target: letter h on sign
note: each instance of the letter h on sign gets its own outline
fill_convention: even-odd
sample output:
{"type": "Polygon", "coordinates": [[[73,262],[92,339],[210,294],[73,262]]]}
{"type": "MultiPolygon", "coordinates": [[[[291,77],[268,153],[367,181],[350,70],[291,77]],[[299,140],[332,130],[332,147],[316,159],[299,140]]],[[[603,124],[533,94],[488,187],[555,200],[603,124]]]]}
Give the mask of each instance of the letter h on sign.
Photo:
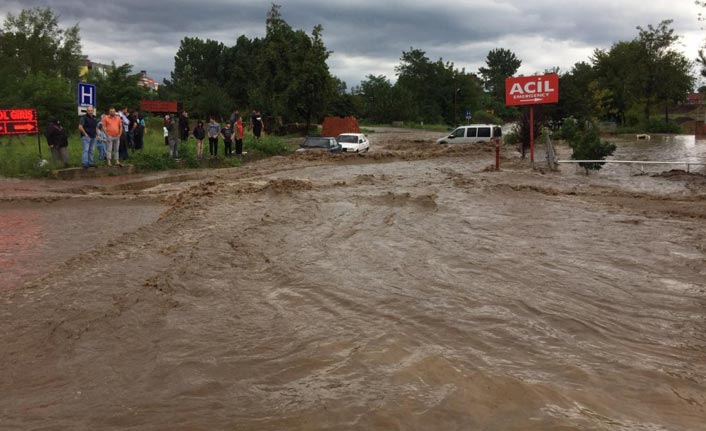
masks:
{"type": "Polygon", "coordinates": [[[78,83],[78,106],[96,106],[96,89],[95,85],[91,84],[83,83],[78,83]]]}

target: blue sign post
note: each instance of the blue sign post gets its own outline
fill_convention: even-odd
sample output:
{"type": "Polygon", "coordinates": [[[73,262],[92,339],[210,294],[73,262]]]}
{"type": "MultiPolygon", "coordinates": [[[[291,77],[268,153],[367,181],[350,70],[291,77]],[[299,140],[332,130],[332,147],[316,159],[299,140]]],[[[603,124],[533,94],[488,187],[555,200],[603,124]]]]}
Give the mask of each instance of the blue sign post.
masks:
{"type": "Polygon", "coordinates": [[[95,110],[97,97],[96,96],[96,86],[93,84],[78,82],[78,93],[77,97],[78,103],[78,114],[83,116],[86,112],[86,107],[92,106],[95,110]]]}
{"type": "Polygon", "coordinates": [[[468,121],[472,120],[471,119],[471,111],[467,109],[465,112],[465,119],[468,121]]]}

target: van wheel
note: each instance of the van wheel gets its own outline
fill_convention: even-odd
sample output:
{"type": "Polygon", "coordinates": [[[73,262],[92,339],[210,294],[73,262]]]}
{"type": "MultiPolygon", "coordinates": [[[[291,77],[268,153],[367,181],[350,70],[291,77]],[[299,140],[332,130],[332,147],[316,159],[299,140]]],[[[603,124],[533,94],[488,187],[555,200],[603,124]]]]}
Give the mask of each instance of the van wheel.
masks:
{"type": "Polygon", "coordinates": [[[445,141],[441,141],[440,144],[440,145],[444,145],[449,143],[445,141]]]}

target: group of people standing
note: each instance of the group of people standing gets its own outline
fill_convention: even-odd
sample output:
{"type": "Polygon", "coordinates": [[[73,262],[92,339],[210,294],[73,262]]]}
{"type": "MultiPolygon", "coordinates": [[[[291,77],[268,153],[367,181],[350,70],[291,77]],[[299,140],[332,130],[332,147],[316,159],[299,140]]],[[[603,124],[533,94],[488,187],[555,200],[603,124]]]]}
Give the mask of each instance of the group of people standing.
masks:
{"type": "MultiPolygon", "coordinates": [[[[106,161],[107,166],[112,166],[113,159],[118,167],[122,166],[121,161],[129,158],[128,149],[139,150],[143,148],[146,125],[144,119],[137,110],[120,109],[110,108],[108,114],[102,115],[100,119],[96,117],[93,107],[87,107],[86,114],[80,117],[78,128],[81,135],[82,149],[81,165],[84,169],[95,167],[95,151],[98,150],[98,161],[106,161]]],[[[46,135],[54,160],[62,162],[65,167],[69,165],[68,147],[68,136],[59,120],[55,118],[51,118],[48,125],[46,135]]]]}
{"type": "MultiPolygon", "coordinates": [[[[241,116],[238,110],[235,109],[223,127],[217,121],[215,116],[210,116],[208,124],[198,120],[194,128],[190,131],[188,112],[184,110],[179,114],[178,118],[168,115],[164,116],[164,133],[165,143],[169,148],[169,157],[176,159],[180,158],[178,152],[180,143],[188,140],[189,136],[193,135],[196,141],[197,160],[203,160],[204,141],[208,137],[209,149],[209,159],[218,158],[219,139],[223,141],[225,148],[225,157],[239,156],[243,154],[244,127],[241,116]]],[[[254,110],[251,119],[253,127],[253,134],[256,140],[260,140],[264,125],[260,112],[254,110]]]]}
{"type": "MultiPolygon", "coordinates": [[[[146,126],[143,116],[136,110],[110,108],[107,114],[96,117],[93,107],[88,107],[85,115],[81,116],[78,127],[81,136],[82,148],[81,164],[84,169],[96,166],[95,151],[98,151],[98,161],[105,161],[107,166],[122,166],[121,160],[129,159],[128,147],[136,151],[143,149],[146,126]]],[[[192,130],[190,129],[188,112],[184,110],[177,116],[165,115],[163,128],[165,143],[169,148],[169,158],[179,159],[179,145],[193,135],[196,140],[197,160],[203,160],[203,143],[208,137],[210,158],[217,158],[219,141],[223,139],[226,157],[243,155],[244,126],[239,110],[235,110],[222,128],[213,115],[206,125],[200,119],[192,130]]],[[[66,168],[69,164],[68,147],[68,134],[58,119],[51,118],[48,125],[46,135],[54,160],[62,162],[66,168]]],[[[253,109],[251,119],[254,139],[260,140],[265,126],[260,112],[253,109]]]]}

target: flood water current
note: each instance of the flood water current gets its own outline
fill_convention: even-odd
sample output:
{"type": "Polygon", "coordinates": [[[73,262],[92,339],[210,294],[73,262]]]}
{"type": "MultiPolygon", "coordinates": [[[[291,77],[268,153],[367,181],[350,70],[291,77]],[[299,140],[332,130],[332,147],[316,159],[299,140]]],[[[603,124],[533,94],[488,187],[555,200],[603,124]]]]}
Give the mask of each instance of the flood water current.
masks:
{"type": "MultiPolygon", "coordinates": [[[[450,148],[430,150],[413,132],[403,136],[383,132],[370,138],[379,148],[409,147],[403,155],[335,158],[277,158],[208,180],[191,182],[172,192],[141,190],[141,196],[157,193],[166,200],[157,220],[152,208],[131,208],[146,215],[143,223],[104,242],[90,237],[91,250],[75,249],[66,265],[0,294],[0,429],[205,430],[564,430],[663,431],[706,430],[706,190],[692,181],[635,174],[621,165],[587,176],[564,166],[559,174],[533,171],[515,157],[504,158],[505,170],[490,172],[491,152],[450,148]]],[[[614,158],[704,159],[704,141],[654,137],[649,143],[624,140],[614,158]]],[[[50,225],[39,215],[22,231],[37,239],[50,225]]],[[[82,208],[85,218],[98,208],[82,208]]]]}

